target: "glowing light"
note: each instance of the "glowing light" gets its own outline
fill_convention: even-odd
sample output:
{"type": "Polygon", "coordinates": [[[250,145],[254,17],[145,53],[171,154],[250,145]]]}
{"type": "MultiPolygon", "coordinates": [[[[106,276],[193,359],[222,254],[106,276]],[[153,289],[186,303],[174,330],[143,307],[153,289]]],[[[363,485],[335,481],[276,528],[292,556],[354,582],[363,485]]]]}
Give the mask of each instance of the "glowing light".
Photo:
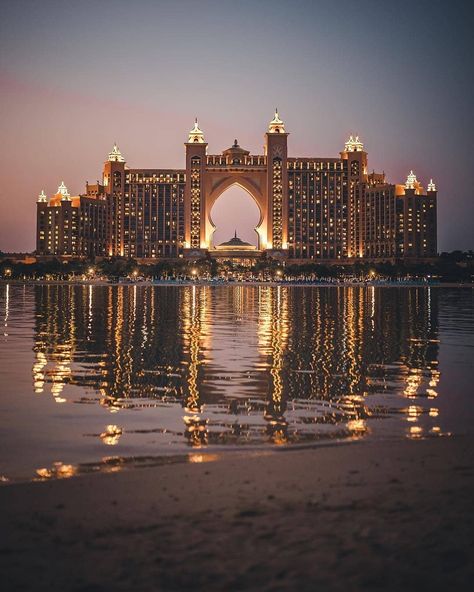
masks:
{"type": "Polygon", "coordinates": [[[194,463],[200,463],[211,462],[215,461],[219,459],[219,456],[216,454],[197,454],[193,453],[195,454],[189,454],[188,457],[189,462],[194,463]]]}
{"type": "Polygon", "coordinates": [[[345,151],[348,152],[362,151],[364,147],[362,142],[359,140],[359,136],[357,134],[356,136],[350,135],[350,136],[347,142],[345,142],[345,151]]]}
{"type": "Polygon", "coordinates": [[[190,234],[191,241],[190,248],[199,248],[200,244],[200,233],[201,211],[201,161],[200,157],[196,156],[191,159],[191,172],[190,176],[191,180],[191,223],[190,234]]]}
{"type": "Polygon", "coordinates": [[[283,245],[283,237],[282,233],[283,223],[283,206],[282,163],[281,158],[273,158],[273,165],[272,186],[273,200],[273,248],[277,249],[281,249],[283,245]]]}
{"type": "Polygon", "coordinates": [[[273,120],[269,123],[269,127],[268,129],[269,133],[285,133],[285,130],[284,123],[280,118],[278,113],[278,109],[276,107],[273,120]]]}
{"type": "Polygon", "coordinates": [[[44,203],[47,202],[47,197],[44,191],[45,190],[41,190],[41,192],[38,196],[38,197],[37,201],[40,202],[44,203]]]}
{"type": "Polygon", "coordinates": [[[196,118],[195,120],[194,127],[190,130],[188,139],[188,143],[198,143],[202,144],[206,142],[205,141],[203,131],[199,128],[198,123],[198,119],[196,118]]]}
{"type": "Polygon", "coordinates": [[[436,186],[432,179],[430,179],[430,181],[428,185],[428,189],[426,189],[430,192],[432,192],[436,191],[436,186]]]}
{"type": "Polygon", "coordinates": [[[70,199],[70,195],[67,188],[64,183],[64,181],[62,181],[58,188],[57,194],[61,194],[61,200],[65,201],[69,201],[70,199]]]}
{"type": "Polygon", "coordinates": [[[356,434],[361,434],[367,432],[367,426],[365,420],[361,419],[355,419],[357,420],[352,420],[348,421],[347,426],[348,430],[356,434]]]}
{"type": "Polygon", "coordinates": [[[407,177],[406,183],[405,184],[405,188],[408,189],[415,189],[415,184],[417,181],[416,175],[414,173],[412,169],[407,177]]]}
{"type": "Polygon", "coordinates": [[[125,160],[122,155],[116,143],[115,142],[112,150],[109,154],[107,159],[111,162],[125,162],[125,160]]]}
{"type": "Polygon", "coordinates": [[[117,445],[120,438],[122,434],[122,428],[116,425],[107,425],[105,431],[100,434],[100,438],[105,445],[112,446],[117,445]]]}
{"type": "Polygon", "coordinates": [[[422,435],[423,429],[419,426],[411,426],[408,433],[408,437],[413,439],[420,438],[422,435]]]}

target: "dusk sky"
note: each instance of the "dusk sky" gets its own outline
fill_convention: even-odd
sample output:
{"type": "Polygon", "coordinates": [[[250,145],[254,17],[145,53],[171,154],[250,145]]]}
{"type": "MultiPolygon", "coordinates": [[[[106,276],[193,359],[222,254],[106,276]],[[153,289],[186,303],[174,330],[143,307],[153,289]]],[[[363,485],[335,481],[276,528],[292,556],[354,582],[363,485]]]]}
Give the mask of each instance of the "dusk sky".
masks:
{"type": "MultiPolygon", "coordinates": [[[[337,156],[349,134],[359,133],[369,154],[369,168],[386,172],[391,182],[403,183],[412,168],[425,186],[432,176],[438,187],[439,250],[474,249],[473,226],[474,216],[471,155],[474,135],[472,31],[474,23],[469,1],[419,2],[264,0],[136,1],[3,1],[0,26],[1,80],[0,251],[29,251],[35,248],[36,197],[42,188],[50,196],[63,179],[72,194],[83,193],[85,182],[100,179],[102,164],[116,140],[130,167],[184,168],[184,143],[196,115],[209,145],[209,153],[219,153],[238,139],[240,145],[255,154],[262,153],[263,137],[276,105],[289,133],[290,156],[337,156]]],[[[218,239],[226,240],[236,228],[241,237],[253,240],[251,227],[259,220],[255,204],[241,190],[231,189],[218,201],[212,215],[218,226],[218,239]]]]}

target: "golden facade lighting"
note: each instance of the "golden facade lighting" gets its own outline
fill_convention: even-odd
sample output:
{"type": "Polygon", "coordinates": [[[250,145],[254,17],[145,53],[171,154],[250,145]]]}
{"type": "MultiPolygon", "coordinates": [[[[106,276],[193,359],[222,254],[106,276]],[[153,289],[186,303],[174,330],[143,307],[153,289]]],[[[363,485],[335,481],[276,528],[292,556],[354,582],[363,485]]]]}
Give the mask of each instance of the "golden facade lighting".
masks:
{"type": "Polygon", "coordinates": [[[411,170],[404,185],[388,184],[384,173],[368,173],[367,154],[358,135],[350,136],[338,158],[288,158],[285,125],[276,110],[265,135],[264,154],[252,155],[235,141],[232,147],[216,155],[208,155],[204,134],[196,120],[186,143],[186,168],[177,170],[129,168],[116,143],[104,164],[102,182],[86,186],[86,194],[71,197],[63,182],[49,202],[43,190],[37,198],[37,252],[39,256],[86,257],[122,256],[152,262],[158,258],[168,258],[217,256],[210,244],[215,227],[211,218],[211,209],[218,198],[232,185],[238,185],[250,194],[260,210],[260,220],[256,229],[259,237],[258,255],[266,251],[270,257],[295,261],[350,262],[356,257],[363,260],[429,259],[436,256],[436,187],[431,179],[426,193],[411,170]]]}

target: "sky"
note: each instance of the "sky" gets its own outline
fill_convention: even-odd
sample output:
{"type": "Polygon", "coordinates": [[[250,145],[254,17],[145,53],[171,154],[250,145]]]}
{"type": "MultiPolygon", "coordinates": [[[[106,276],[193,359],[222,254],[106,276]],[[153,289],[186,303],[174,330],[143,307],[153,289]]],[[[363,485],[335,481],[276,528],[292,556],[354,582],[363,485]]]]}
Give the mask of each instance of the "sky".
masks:
{"type": "MultiPolygon", "coordinates": [[[[474,134],[474,61],[472,57],[473,12],[469,2],[341,0],[334,2],[311,0],[169,0],[102,0],[60,1],[0,0],[0,135],[2,142],[0,165],[0,251],[32,251],[35,247],[36,198],[42,188],[50,196],[63,179],[72,195],[84,192],[85,181],[94,182],[100,177],[103,163],[116,140],[130,167],[184,168],[184,142],[196,116],[205,134],[209,153],[219,153],[238,139],[240,145],[255,154],[261,154],[265,132],[276,106],[287,127],[290,156],[337,156],[349,134],[359,134],[369,155],[369,168],[386,172],[390,182],[402,183],[412,168],[425,186],[432,176],[438,187],[438,250],[474,249],[474,215],[471,156],[474,134]]],[[[233,187],[217,201],[211,216],[217,224],[216,241],[228,239],[235,232],[253,243],[258,210],[249,195],[233,187]]]]}

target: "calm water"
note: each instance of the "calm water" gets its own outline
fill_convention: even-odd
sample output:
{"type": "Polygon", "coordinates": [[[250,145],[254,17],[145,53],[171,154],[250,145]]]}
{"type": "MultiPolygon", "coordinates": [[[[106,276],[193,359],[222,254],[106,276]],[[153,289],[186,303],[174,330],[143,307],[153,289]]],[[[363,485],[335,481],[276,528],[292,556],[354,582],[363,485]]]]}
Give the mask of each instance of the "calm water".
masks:
{"type": "Polygon", "coordinates": [[[473,431],[474,302],[472,289],[423,288],[203,286],[160,287],[36,285],[4,285],[0,285],[0,315],[3,321],[0,337],[0,477],[5,480],[66,476],[88,470],[118,470],[124,466],[161,462],[157,459],[189,455],[190,460],[203,460],[202,451],[220,453],[237,449],[253,450],[356,438],[403,438],[444,437],[473,431]]]}

